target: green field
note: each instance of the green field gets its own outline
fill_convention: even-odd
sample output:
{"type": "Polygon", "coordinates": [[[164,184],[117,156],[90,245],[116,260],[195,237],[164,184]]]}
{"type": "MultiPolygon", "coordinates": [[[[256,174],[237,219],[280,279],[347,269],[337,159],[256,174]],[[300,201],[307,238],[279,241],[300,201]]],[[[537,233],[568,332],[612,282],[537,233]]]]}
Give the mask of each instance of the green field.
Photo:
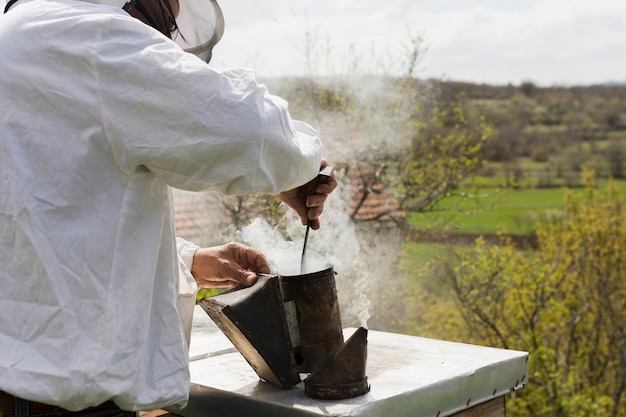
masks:
{"type": "MultiPolygon", "coordinates": [[[[486,188],[477,192],[478,196],[468,197],[460,197],[452,196],[442,201],[432,212],[411,213],[410,222],[416,229],[438,232],[483,234],[494,234],[500,232],[518,235],[528,235],[533,233],[538,220],[560,216],[565,203],[565,190],[561,188],[539,189],[534,188],[520,189],[506,189],[486,188]]],[[[614,181],[621,193],[626,193],[626,181],[614,181]]],[[[572,191],[577,195],[584,195],[584,190],[579,188],[572,191]]],[[[605,191],[606,181],[600,185],[600,192],[605,191]]]]}

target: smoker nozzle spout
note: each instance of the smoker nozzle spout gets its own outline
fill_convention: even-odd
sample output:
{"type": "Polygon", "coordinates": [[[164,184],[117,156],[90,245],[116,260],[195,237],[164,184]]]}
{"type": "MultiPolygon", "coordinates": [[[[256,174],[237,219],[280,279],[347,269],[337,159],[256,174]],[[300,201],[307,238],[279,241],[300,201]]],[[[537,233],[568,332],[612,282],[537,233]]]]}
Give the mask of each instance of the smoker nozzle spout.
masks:
{"type": "Polygon", "coordinates": [[[334,354],[329,357],[321,368],[304,380],[305,388],[305,394],[310,397],[320,399],[341,399],[354,397],[366,394],[370,389],[366,374],[367,350],[367,329],[360,327],[355,332],[334,354]]]}

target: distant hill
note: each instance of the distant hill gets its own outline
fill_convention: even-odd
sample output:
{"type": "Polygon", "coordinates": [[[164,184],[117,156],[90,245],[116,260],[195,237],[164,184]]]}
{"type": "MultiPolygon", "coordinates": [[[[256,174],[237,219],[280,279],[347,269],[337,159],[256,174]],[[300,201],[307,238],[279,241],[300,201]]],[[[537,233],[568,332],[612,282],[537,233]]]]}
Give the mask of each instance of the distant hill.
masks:
{"type": "Polygon", "coordinates": [[[614,81],[606,82],[605,85],[607,86],[622,87],[626,87],[626,80],[624,81],[614,81]]]}

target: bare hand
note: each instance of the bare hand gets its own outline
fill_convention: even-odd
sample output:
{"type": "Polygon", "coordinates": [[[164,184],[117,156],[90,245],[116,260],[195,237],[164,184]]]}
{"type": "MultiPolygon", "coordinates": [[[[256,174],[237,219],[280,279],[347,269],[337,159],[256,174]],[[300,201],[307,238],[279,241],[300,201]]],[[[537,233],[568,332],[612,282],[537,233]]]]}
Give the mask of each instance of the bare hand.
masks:
{"type": "Polygon", "coordinates": [[[200,287],[209,288],[226,288],[235,287],[240,285],[251,286],[257,281],[257,273],[270,273],[270,266],[265,256],[259,251],[239,243],[234,242],[219,246],[198,249],[194,255],[191,272],[200,287]]]}
{"type": "MultiPolygon", "coordinates": [[[[307,224],[308,220],[311,220],[311,228],[315,230],[319,229],[320,225],[319,217],[322,213],[324,208],[324,204],[328,196],[337,186],[337,179],[333,170],[330,176],[320,175],[306,184],[294,189],[280,193],[278,196],[280,200],[296,211],[300,217],[303,225],[307,224]],[[317,184],[314,191],[313,189],[317,179],[317,184]]],[[[322,160],[322,169],[330,165],[326,160],[322,160]]]]}

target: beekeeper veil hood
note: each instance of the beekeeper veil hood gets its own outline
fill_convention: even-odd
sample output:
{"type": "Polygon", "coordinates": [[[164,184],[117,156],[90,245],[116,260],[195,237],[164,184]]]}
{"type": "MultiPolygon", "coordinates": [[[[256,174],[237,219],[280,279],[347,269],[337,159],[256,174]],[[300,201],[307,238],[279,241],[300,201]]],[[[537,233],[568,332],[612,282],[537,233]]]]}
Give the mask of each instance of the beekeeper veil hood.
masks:
{"type": "MultiPolygon", "coordinates": [[[[220,8],[216,0],[128,0],[123,6],[124,10],[148,24],[174,40],[185,51],[196,55],[206,62],[210,61],[213,48],[222,37],[224,30],[224,19],[220,8]]],[[[115,0],[86,0],[98,2],[117,1],[115,0]]]]}
{"type": "MultiPolygon", "coordinates": [[[[224,20],[222,12],[216,0],[84,0],[92,3],[105,4],[122,8],[145,23],[153,27],[172,39],[185,51],[196,55],[207,63],[211,60],[213,47],[218,43],[224,33],[224,20]]],[[[17,0],[6,0],[6,6],[4,12],[6,13],[17,0]]]]}
{"type": "Polygon", "coordinates": [[[224,20],[222,12],[216,0],[179,0],[179,11],[176,19],[177,29],[172,35],[173,40],[186,51],[195,54],[203,60],[208,63],[211,59],[213,47],[218,43],[224,32],[224,20]]]}
{"type": "MultiPolygon", "coordinates": [[[[206,62],[210,61],[213,48],[222,37],[224,30],[224,19],[220,8],[216,0],[129,0],[122,6],[126,11],[153,27],[172,39],[187,52],[195,54],[206,62]]],[[[99,2],[116,0],[87,0],[99,2]]]]}

